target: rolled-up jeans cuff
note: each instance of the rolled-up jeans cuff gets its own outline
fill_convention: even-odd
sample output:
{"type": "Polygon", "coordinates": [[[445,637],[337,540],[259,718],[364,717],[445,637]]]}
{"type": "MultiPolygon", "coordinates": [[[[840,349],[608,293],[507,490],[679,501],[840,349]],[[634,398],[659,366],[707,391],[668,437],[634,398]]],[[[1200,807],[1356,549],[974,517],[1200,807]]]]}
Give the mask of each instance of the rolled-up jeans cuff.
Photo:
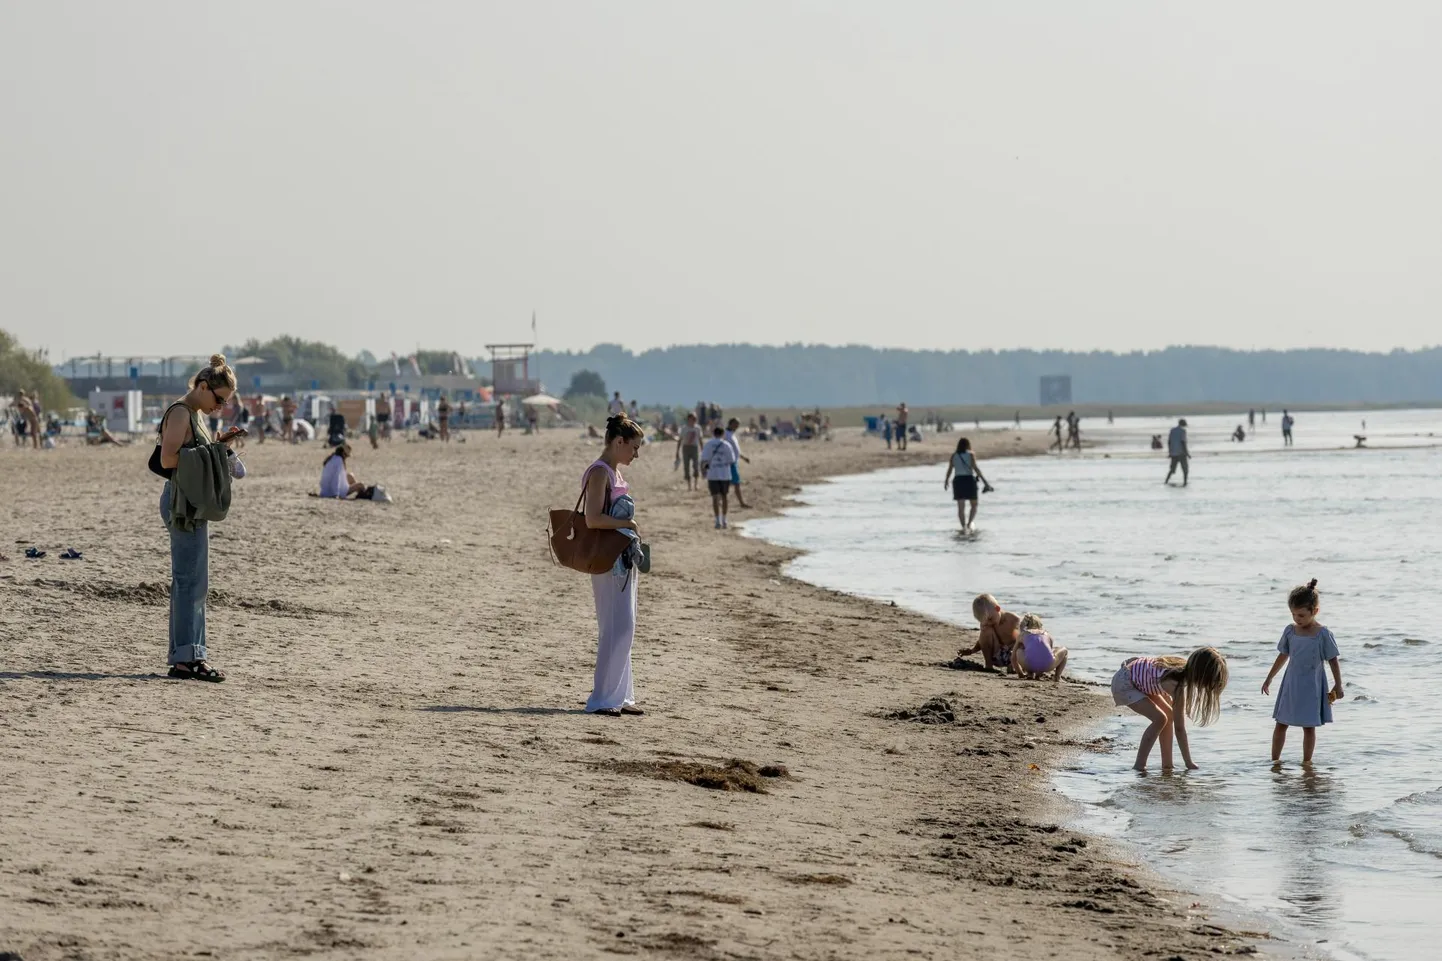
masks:
{"type": "Polygon", "coordinates": [[[184,664],[206,660],[206,653],[204,645],[191,644],[174,649],[169,655],[167,663],[171,665],[184,664]]]}

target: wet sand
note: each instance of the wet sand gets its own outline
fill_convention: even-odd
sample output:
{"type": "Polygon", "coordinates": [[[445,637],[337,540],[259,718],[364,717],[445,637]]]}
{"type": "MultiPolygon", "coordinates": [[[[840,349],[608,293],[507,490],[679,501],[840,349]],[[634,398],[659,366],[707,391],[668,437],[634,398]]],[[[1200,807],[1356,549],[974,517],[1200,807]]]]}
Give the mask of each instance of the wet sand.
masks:
{"type": "MultiPolygon", "coordinates": [[[[943,624],[784,578],[785,550],[712,529],[707,496],[687,493],[667,448],[648,447],[629,474],[656,569],[642,581],[634,669],[643,718],[585,716],[596,634],[589,579],[551,564],[544,541],[545,509],[574,503],[580,472],[599,449],[567,430],[535,437],[470,435],[465,443],[358,444],[354,466],[363,481],[385,483],[397,503],[325,502],[304,495],[317,484],[323,448],[251,444],[230,519],[212,528],[211,660],[231,677],[219,686],[164,678],[168,544],[158,516],[159,481],[143,469],[148,447],[0,452],[0,499],[10,515],[0,545],[0,715],[0,948],[25,958],[581,958],[621,954],[661,958],[1189,958],[1250,949],[1106,845],[1070,830],[1045,776],[1110,701],[1079,685],[1024,682],[943,666],[972,635],[943,624]],[[714,775],[732,759],[783,770],[729,772],[764,793],[710,789],[665,776],[714,775]],[[934,725],[884,716],[947,697],[955,720],[934,725]],[[80,563],[57,560],[67,545],[86,553],[80,563]],[[51,552],[40,562],[22,559],[29,544],[51,552]]],[[[943,458],[950,446],[929,442],[900,455],[848,431],[829,442],[747,445],[747,516],[778,509],[797,486],[830,475],[943,458]]],[[[981,458],[1045,448],[1043,435],[975,434],[981,458]]]]}

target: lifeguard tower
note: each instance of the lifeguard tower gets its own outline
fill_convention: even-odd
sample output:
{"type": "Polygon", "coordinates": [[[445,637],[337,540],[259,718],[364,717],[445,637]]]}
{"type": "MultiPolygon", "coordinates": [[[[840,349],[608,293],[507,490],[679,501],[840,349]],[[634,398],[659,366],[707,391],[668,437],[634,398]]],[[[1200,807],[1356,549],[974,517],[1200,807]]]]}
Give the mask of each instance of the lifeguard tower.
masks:
{"type": "Polygon", "coordinates": [[[485,346],[491,354],[492,383],[495,395],[513,395],[528,396],[542,392],[543,387],[541,380],[531,377],[529,367],[529,354],[535,344],[494,344],[485,346]]]}

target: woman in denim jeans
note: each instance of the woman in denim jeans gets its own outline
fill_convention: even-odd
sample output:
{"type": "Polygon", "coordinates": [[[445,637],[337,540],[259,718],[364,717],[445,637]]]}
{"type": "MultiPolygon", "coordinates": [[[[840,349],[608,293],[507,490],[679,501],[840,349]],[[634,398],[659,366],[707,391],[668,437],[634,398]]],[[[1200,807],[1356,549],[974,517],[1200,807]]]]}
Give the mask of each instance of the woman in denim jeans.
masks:
{"type": "MultiPolygon", "coordinates": [[[[173,678],[220,682],[226,677],[207,663],[205,616],[205,605],[208,592],[208,522],[198,521],[190,532],[170,524],[171,477],[179,462],[181,448],[213,442],[201,418],[222,411],[237,389],[236,375],[222,354],[212,355],[209,365],[194,375],[189,391],[163,414],[159,430],[159,473],[167,479],[160,500],[160,513],[170,535],[171,573],[168,673],[173,678]]],[[[217,440],[227,445],[246,433],[243,429],[234,426],[217,440]]]]}

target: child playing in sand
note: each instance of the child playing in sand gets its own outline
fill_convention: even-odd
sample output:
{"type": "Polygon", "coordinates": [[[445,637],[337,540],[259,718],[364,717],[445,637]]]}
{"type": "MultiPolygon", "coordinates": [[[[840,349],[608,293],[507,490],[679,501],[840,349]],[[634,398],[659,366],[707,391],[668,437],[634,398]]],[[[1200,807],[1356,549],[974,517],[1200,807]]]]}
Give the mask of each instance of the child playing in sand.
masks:
{"type": "Polygon", "coordinates": [[[1344,697],[1337,642],[1331,632],[1315,620],[1321,606],[1314,578],[1307,585],[1292,589],[1288,601],[1293,621],[1285,628],[1278,645],[1278,654],[1262,686],[1262,693],[1267,694],[1274,676],[1287,664],[1273,714],[1276,721],[1272,741],[1271,759],[1275,764],[1280,761],[1289,726],[1303,727],[1303,765],[1310,768],[1315,746],[1317,726],[1332,722],[1331,702],[1344,697]],[[1330,669],[1334,683],[1331,692],[1327,690],[1324,660],[1330,669]]]}
{"type": "Polygon", "coordinates": [[[1115,704],[1127,707],[1151,721],[1142,737],[1133,769],[1144,772],[1152,746],[1161,738],[1162,771],[1172,770],[1172,740],[1174,734],[1187,770],[1197,769],[1190,754],[1185,721],[1189,717],[1204,727],[1216,720],[1220,712],[1220,695],[1229,680],[1226,659],[1214,647],[1199,648],[1185,659],[1177,656],[1135,657],[1125,661],[1113,677],[1111,686],[1115,704]]]}
{"type": "Polygon", "coordinates": [[[1068,658],[1067,648],[1056,648],[1039,615],[1028,613],[1019,620],[1020,635],[1015,645],[1012,662],[1022,676],[1036,681],[1050,670],[1053,682],[1059,682],[1068,658]]]}
{"type": "Polygon", "coordinates": [[[1016,671],[1013,649],[1016,643],[1020,619],[1016,614],[1004,611],[997,600],[991,594],[980,594],[973,601],[973,613],[980,626],[977,643],[972,648],[958,652],[958,656],[964,657],[977,652],[982,654],[985,666],[989,669],[998,666],[1005,668],[1010,672],[1016,671]]]}

